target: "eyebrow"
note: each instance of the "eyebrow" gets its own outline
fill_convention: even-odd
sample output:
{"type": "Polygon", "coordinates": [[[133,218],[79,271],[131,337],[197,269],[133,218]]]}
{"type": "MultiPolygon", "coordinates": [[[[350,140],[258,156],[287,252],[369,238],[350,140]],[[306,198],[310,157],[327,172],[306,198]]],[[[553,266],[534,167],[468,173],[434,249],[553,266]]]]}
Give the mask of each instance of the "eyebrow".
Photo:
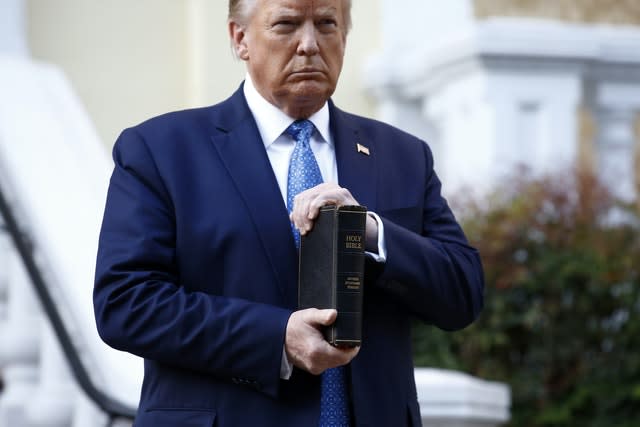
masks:
{"type": "MultiPolygon", "coordinates": [[[[295,8],[291,7],[284,6],[271,14],[271,18],[276,17],[291,17],[300,16],[301,14],[299,10],[295,8]]],[[[337,8],[333,6],[326,6],[328,7],[321,8],[314,12],[313,16],[320,16],[324,17],[329,16],[336,16],[338,12],[337,8]]]]}
{"type": "Polygon", "coordinates": [[[313,15],[326,16],[333,16],[337,15],[338,11],[338,9],[332,6],[328,6],[320,9],[313,15]]]}

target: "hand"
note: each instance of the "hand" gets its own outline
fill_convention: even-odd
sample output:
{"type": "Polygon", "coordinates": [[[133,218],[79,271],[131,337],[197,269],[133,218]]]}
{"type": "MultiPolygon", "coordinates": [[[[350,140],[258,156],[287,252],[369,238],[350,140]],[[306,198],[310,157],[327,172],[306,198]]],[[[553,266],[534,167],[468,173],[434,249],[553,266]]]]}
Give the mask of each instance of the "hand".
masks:
{"type": "MultiPolygon", "coordinates": [[[[359,205],[348,189],[341,187],[334,183],[323,183],[306,190],[295,196],[293,209],[290,218],[295,227],[299,230],[300,234],[304,235],[312,229],[314,222],[318,215],[321,207],[328,205],[344,206],[347,205],[359,205]]],[[[366,249],[372,252],[377,252],[378,227],[376,221],[371,216],[367,216],[366,231],[366,249]]]]}
{"type": "Polygon", "coordinates": [[[321,332],[321,328],[332,324],[337,316],[337,311],[332,309],[319,310],[312,308],[293,312],[289,319],[286,330],[285,345],[285,350],[290,362],[295,366],[318,376],[327,369],[348,364],[359,351],[359,347],[349,348],[338,348],[331,345],[325,340],[321,332]]]}

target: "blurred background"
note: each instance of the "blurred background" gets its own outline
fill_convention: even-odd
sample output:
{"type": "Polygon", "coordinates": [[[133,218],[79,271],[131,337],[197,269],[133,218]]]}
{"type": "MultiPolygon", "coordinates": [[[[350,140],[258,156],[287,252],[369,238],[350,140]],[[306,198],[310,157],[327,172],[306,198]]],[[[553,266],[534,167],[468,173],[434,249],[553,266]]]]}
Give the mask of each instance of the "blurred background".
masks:
{"type": "MultiPolygon", "coordinates": [[[[344,69],[334,100],[344,110],[389,122],[426,140],[432,148],[443,189],[473,244],[481,250],[487,279],[486,308],[477,323],[462,332],[447,333],[416,323],[414,342],[419,398],[426,426],[640,426],[640,110],[640,1],[628,0],[353,0],[353,28],[349,36],[344,69]]],[[[90,426],[126,422],[126,412],[136,401],[140,375],[140,362],[103,346],[96,337],[90,301],[95,246],[111,164],[109,150],[122,129],[167,111],[214,104],[227,98],[245,78],[244,65],[232,56],[226,28],[227,2],[220,0],[0,0],[0,189],[7,203],[0,243],[0,426],[90,426]]]]}

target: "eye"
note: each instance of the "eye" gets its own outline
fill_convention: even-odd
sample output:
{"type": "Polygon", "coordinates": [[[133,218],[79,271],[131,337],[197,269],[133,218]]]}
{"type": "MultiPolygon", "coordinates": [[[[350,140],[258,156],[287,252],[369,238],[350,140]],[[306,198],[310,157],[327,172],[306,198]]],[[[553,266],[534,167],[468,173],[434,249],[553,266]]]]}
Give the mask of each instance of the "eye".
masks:
{"type": "Polygon", "coordinates": [[[275,22],[272,26],[273,29],[278,32],[285,33],[289,32],[294,31],[298,23],[294,20],[288,19],[283,19],[275,22]]]}
{"type": "Polygon", "coordinates": [[[323,31],[332,31],[338,27],[338,24],[336,20],[332,18],[325,18],[327,19],[322,19],[318,21],[317,21],[316,25],[323,31]]]}

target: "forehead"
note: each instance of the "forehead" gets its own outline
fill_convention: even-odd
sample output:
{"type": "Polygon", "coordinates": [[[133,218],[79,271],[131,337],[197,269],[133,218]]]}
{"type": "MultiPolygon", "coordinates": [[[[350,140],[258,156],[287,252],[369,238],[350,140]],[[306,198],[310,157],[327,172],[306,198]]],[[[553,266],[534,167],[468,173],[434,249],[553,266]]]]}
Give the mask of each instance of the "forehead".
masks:
{"type": "Polygon", "coordinates": [[[328,13],[337,14],[341,14],[342,10],[342,0],[257,0],[255,10],[256,14],[269,14],[293,12],[294,13],[305,13],[324,14],[328,13]]]}

